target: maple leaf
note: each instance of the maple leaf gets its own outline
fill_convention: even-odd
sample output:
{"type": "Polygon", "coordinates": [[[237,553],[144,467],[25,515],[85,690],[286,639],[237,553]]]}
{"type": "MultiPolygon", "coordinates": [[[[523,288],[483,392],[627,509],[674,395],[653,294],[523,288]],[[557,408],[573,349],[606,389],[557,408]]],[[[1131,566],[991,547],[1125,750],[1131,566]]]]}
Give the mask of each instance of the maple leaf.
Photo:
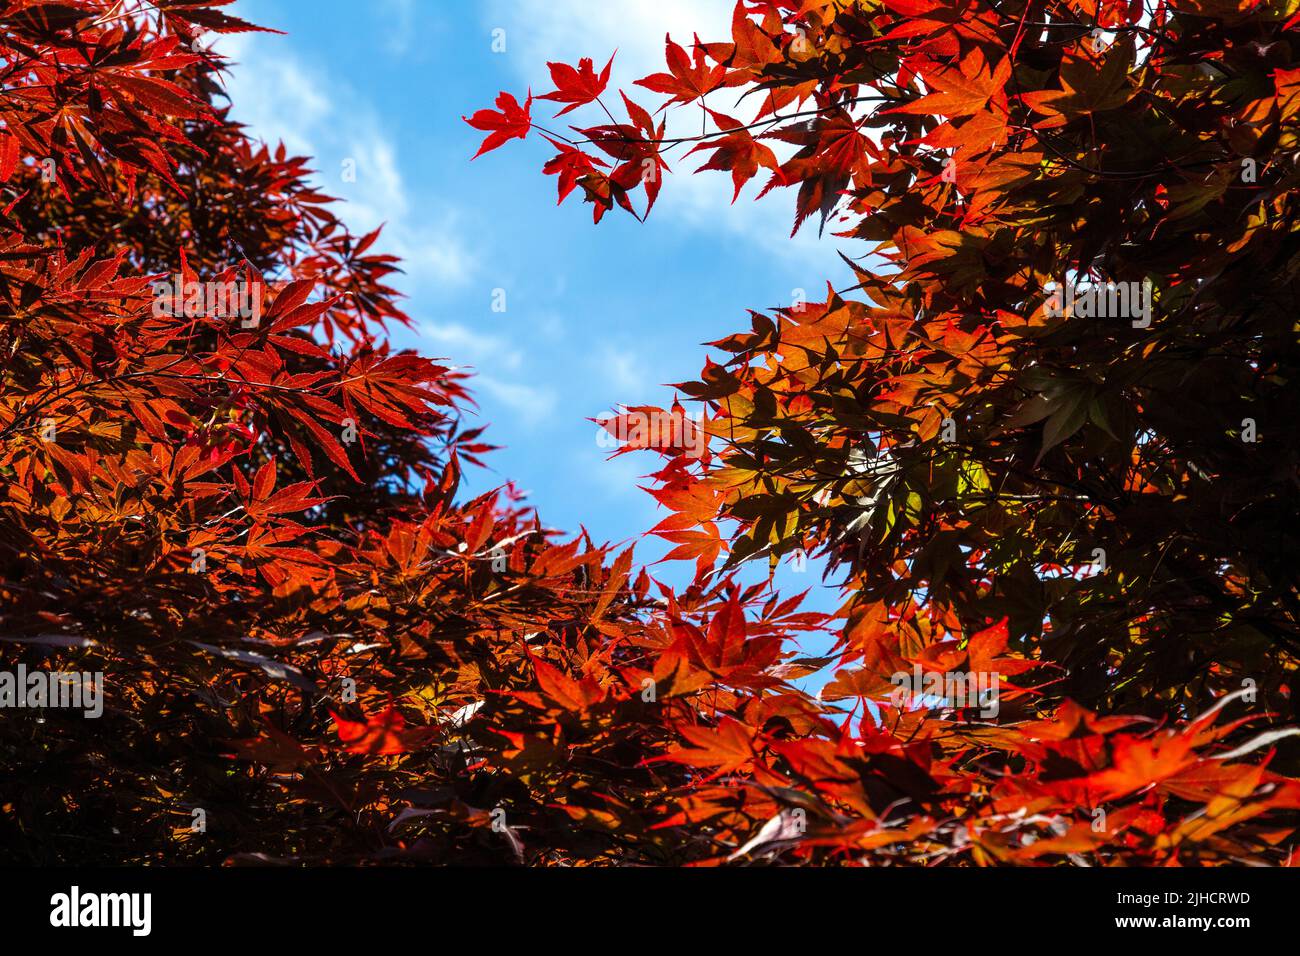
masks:
{"type": "Polygon", "coordinates": [[[754,744],[757,735],[753,729],[730,717],[724,717],[715,728],[684,726],[680,729],[681,736],[692,746],[678,747],[668,755],[666,759],[696,767],[712,768],[716,770],[715,776],[733,772],[749,764],[756,756],[754,744]]]}
{"type": "Polygon", "coordinates": [[[497,110],[480,110],[471,117],[461,117],[473,128],[490,133],[480,147],[474,158],[496,149],[511,139],[526,139],[532,125],[530,113],[533,97],[530,91],[526,101],[522,108],[513,95],[503,92],[496,99],[497,110]]]}
{"type": "Polygon", "coordinates": [[[244,510],[255,520],[262,520],[278,515],[311,509],[324,503],[327,499],[313,496],[314,482],[297,482],[275,493],[276,473],[276,461],[270,458],[258,471],[250,489],[251,495],[244,505],[244,510]]]}
{"type": "Polygon", "coordinates": [[[856,121],[844,111],[836,110],[830,114],[805,123],[784,127],[767,135],[772,138],[804,146],[799,152],[779,168],[760,193],[759,199],[775,188],[800,184],[795,222],[791,235],[795,235],[805,220],[815,212],[820,211],[822,229],[846,191],[854,174],[875,148],[859,131],[856,121]]]}
{"type": "Polygon", "coordinates": [[[702,424],[691,419],[680,404],[674,404],[670,411],[651,406],[630,407],[620,414],[593,420],[620,443],[620,447],[611,458],[639,450],[655,450],[671,455],[694,454],[707,446],[707,431],[702,424]]]}
{"type": "Polygon", "coordinates": [[[597,166],[608,168],[608,164],[570,145],[561,143],[546,137],[561,153],[546,163],[543,169],[544,175],[558,175],[558,203],[562,203],[585,178],[597,173],[597,166]]]}
{"type": "Polygon", "coordinates": [[[1011,74],[1011,63],[1009,58],[1002,59],[995,68],[990,70],[980,50],[976,47],[960,64],[958,69],[937,67],[923,74],[926,84],[937,90],[909,103],[893,108],[887,112],[958,117],[971,116],[991,106],[997,111],[1006,114],[1006,100],[1005,87],[1011,74]]]}
{"type": "Polygon", "coordinates": [[[1060,68],[1061,90],[1028,91],[1021,98],[1025,104],[1048,117],[1037,124],[1039,128],[1052,128],[1065,125],[1073,119],[1122,107],[1134,96],[1135,90],[1129,81],[1129,71],[1133,63],[1134,49],[1130,43],[1120,43],[1107,54],[1100,71],[1084,58],[1064,61],[1060,68]]]}
{"type": "Polygon", "coordinates": [[[1191,752],[1190,741],[1178,735],[1158,735],[1146,740],[1127,735],[1120,735],[1112,744],[1111,766],[1089,776],[1084,784],[1097,802],[1113,800],[1134,793],[1166,778],[1175,776],[1185,771],[1196,763],[1196,756],[1191,752]]]}
{"type": "Polygon", "coordinates": [[[730,70],[725,85],[732,86],[749,82],[766,67],[782,60],[781,54],[771,36],[750,19],[744,3],[738,2],[733,10],[732,31],[732,42],[727,44],[704,44],[706,51],[718,64],[726,66],[730,70]]]}
{"type": "Polygon", "coordinates": [[[779,165],[775,155],[770,148],[759,142],[736,120],[723,114],[708,110],[721,129],[728,130],[728,135],[720,139],[700,144],[693,148],[690,153],[708,149],[715,150],[715,155],[697,171],[709,169],[731,171],[735,188],[733,203],[737,200],[744,184],[754,177],[761,165],[778,173],[779,165]]]}
{"type": "Polygon", "coordinates": [[[314,762],[314,757],[296,740],[268,722],[257,737],[230,741],[226,742],[235,752],[232,756],[257,762],[281,771],[291,771],[314,762]]]}
{"type": "Polygon", "coordinates": [[[439,728],[410,728],[401,713],[390,703],[383,711],[367,716],[364,721],[355,721],[344,718],[331,711],[331,715],[338,735],[348,753],[382,756],[409,753],[423,749],[440,734],[439,728]]]}
{"type": "Polygon", "coordinates": [[[20,151],[20,145],[17,137],[7,132],[0,132],[0,182],[8,182],[12,177],[18,162],[20,151]]]}
{"type": "Polygon", "coordinates": [[[687,623],[674,626],[675,644],[688,660],[718,675],[734,677],[742,669],[753,670],[757,661],[760,668],[774,662],[773,650],[778,649],[771,638],[757,637],[750,639],[744,609],[735,593],[712,617],[706,633],[687,623]]]}
{"type": "Polygon", "coordinates": [[[662,561],[695,560],[697,565],[697,573],[702,574],[713,567],[719,556],[726,548],[719,527],[711,522],[697,523],[687,516],[675,515],[665,519],[653,528],[650,533],[678,546],[665,555],[662,561]]]}
{"type": "Polygon", "coordinates": [[[539,686],[546,698],[558,705],[564,711],[585,715],[592,706],[605,699],[605,692],[590,679],[575,681],[556,668],[540,660],[534,660],[533,666],[539,686]]]}
{"type": "Polygon", "coordinates": [[[568,104],[556,116],[561,116],[598,99],[608,85],[614,56],[612,56],[600,75],[595,74],[593,61],[589,58],[581,58],[578,69],[563,63],[548,63],[549,70],[558,90],[537,98],[568,104]]]}
{"type": "Polygon", "coordinates": [[[728,70],[722,66],[708,67],[706,60],[706,53],[696,34],[693,60],[680,45],[674,42],[669,34],[665,38],[668,73],[657,73],[636,81],[637,85],[672,97],[663,108],[676,103],[689,103],[704,96],[723,85],[728,70]]]}

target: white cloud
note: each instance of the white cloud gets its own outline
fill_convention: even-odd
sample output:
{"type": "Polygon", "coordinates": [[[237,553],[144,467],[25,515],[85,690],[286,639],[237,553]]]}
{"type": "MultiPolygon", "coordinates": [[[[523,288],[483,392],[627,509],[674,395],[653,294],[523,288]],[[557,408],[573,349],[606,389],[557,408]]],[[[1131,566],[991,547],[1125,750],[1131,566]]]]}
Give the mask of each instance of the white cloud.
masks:
{"type": "Polygon", "coordinates": [[[231,61],[224,78],[226,89],[234,105],[235,118],[250,127],[250,133],[270,141],[283,140],[288,150],[295,153],[308,153],[313,145],[312,133],[332,113],[332,103],[318,82],[291,58],[261,55],[265,39],[248,34],[226,34],[215,37],[214,48],[231,61]],[[276,96],[263,95],[266,89],[276,89],[276,96]]]}
{"type": "Polygon", "coordinates": [[[431,283],[463,284],[477,268],[477,262],[457,235],[456,226],[457,218],[454,213],[448,213],[436,228],[401,228],[391,233],[385,232],[387,246],[402,259],[401,267],[417,281],[431,283]]]}
{"type": "Polygon", "coordinates": [[[619,500],[632,503],[645,514],[639,525],[645,528],[652,527],[663,515],[656,516],[656,502],[639,487],[649,484],[647,474],[655,470],[662,460],[650,453],[631,453],[612,458],[613,450],[599,447],[596,440],[599,426],[592,424],[592,447],[575,455],[573,466],[592,489],[606,500],[619,500]]]}
{"type": "Polygon", "coordinates": [[[652,378],[652,374],[634,350],[626,347],[621,348],[605,345],[595,359],[605,380],[619,391],[621,401],[630,404],[642,404],[651,398],[649,393],[658,383],[652,378]]]}
{"type": "Polygon", "coordinates": [[[410,51],[413,40],[417,34],[415,19],[416,15],[415,0],[382,0],[386,20],[391,23],[391,28],[385,31],[387,36],[386,45],[389,52],[396,57],[403,57],[410,51]]]}
{"type": "Polygon", "coordinates": [[[506,382],[488,374],[480,374],[475,379],[475,387],[499,401],[513,411],[526,425],[536,426],[553,420],[558,400],[557,396],[551,388],[526,385],[519,382],[506,382]]]}
{"type": "Polygon", "coordinates": [[[357,176],[350,212],[363,216],[369,221],[382,221],[386,219],[404,219],[408,213],[409,205],[402,176],[398,168],[394,147],[390,142],[379,136],[371,129],[360,135],[354,136],[347,145],[348,159],[355,161],[357,176]]]}
{"type": "Polygon", "coordinates": [[[335,211],[358,236],[384,224],[383,247],[401,257],[410,284],[456,284],[466,282],[477,266],[459,233],[454,209],[429,198],[418,212],[413,210],[397,147],[373,107],[337,78],[294,56],[285,37],[250,34],[221,35],[214,46],[233,61],[226,78],[226,89],[233,103],[232,117],[248,126],[250,134],[273,144],[283,140],[289,152],[312,157],[318,183],[328,193],[346,201],[335,211]]]}
{"type": "Polygon", "coordinates": [[[458,323],[425,323],[420,326],[420,333],[435,344],[439,355],[445,355],[490,371],[499,369],[513,372],[519,369],[524,361],[522,353],[511,347],[510,341],[503,337],[477,331],[458,323]]]}

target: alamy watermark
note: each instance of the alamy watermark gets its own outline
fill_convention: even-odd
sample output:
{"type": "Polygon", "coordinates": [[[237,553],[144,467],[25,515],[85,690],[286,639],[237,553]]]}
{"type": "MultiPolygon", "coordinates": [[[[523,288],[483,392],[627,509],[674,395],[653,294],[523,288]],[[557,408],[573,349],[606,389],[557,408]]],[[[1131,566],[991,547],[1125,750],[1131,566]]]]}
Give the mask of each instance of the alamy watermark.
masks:
{"type": "Polygon", "coordinates": [[[1153,289],[1151,281],[1093,282],[1078,283],[1068,277],[1063,283],[1049,283],[1045,289],[1049,295],[1044,307],[1049,318],[1060,318],[1068,315],[1080,318],[1121,318],[1131,320],[1133,328],[1147,329],[1152,323],[1153,289]]]}
{"type": "Polygon", "coordinates": [[[247,282],[243,280],[202,282],[195,280],[187,281],[179,274],[166,281],[155,281],[152,286],[154,297],[153,315],[158,318],[183,316],[191,318],[205,316],[234,319],[239,318],[243,328],[255,328],[259,324],[262,312],[263,284],[259,281],[247,282]]]}
{"type": "Polygon", "coordinates": [[[915,664],[912,673],[898,671],[889,678],[896,689],[891,695],[893,702],[901,708],[911,700],[919,701],[929,707],[943,709],[978,709],[980,716],[987,719],[996,718],[1000,711],[999,695],[1000,675],[996,672],[944,672],[924,671],[920,664],[915,664]]]}
{"type": "Polygon", "coordinates": [[[43,708],[80,709],[88,719],[99,718],[103,712],[103,672],[94,673],[29,670],[20,663],[15,671],[0,671],[0,708],[15,708],[38,709],[43,708]]]}
{"type": "Polygon", "coordinates": [[[50,925],[57,928],[100,927],[129,927],[135,937],[151,935],[151,894],[147,892],[117,893],[84,893],[74,884],[67,893],[56,893],[51,898],[50,925]]]}
{"type": "Polygon", "coordinates": [[[692,416],[683,411],[655,410],[629,410],[620,414],[608,413],[598,419],[597,447],[611,449],[629,445],[634,447],[664,450],[679,449],[692,458],[703,458],[707,450],[707,433],[702,414],[692,416]]]}

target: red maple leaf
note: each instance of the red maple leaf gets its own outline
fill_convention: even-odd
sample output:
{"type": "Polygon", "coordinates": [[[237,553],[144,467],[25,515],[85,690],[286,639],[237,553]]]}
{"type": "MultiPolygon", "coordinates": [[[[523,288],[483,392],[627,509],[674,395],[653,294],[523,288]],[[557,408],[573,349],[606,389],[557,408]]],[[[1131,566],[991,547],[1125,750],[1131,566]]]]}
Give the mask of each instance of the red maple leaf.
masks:
{"type": "Polygon", "coordinates": [[[776,156],[770,148],[759,142],[736,120],[728,116],[709,110],[710,114],[721,129],[728,133],[722,138],[699,144],[689,152],[693,153],[707,149],[715,150],[713,157],[696,171],[712,170],[731,171],[735,188],[733,203],[737,200],[743,185],[755,176],[760,166],[776,171],[780,168],[776,156]]]}
{"type": "Polygon", "coordinates": [[[657,73],[636,81],[636,85],[661,93],[673,96],[663,108],[679,102],[689,103],[724,85],[728,70],[723,66],[707,67],[706,62],[706,51],[696,35],[693,62],[684,49],[667,35],[666,40],[666,61],[671,73],[657,73]]]}
{"type": "Polygon", "coordinates": [[[578,186],[583,178],[597,172],[596,166],[608,168],[608,164],[601,160],[574,147],[546,137],[547,141],[560,150],[559,154],[545,164],[543,171],[545,175],[558,175],[559,203],[563,203],[564,199],[578,186]]]}
{"type": "Polygon", "coordinates": [[[577,69],[567,64],[554,62],[548,64],[557,91],[538,97],[539,99],[569,104],[555,116],[560,116],[598,99],[608,85],[613,60],[613,55],[599,76],[595,74],[592,58],[582,58],[577,69]]]}
{"type": "Polygon", "coordinates": [[[531,92],[522,108],[512,94],[501,92],[496,101],[498,110],[480,110],[471,117],[461,117],[473,128],[490,133],[481,146],[474,159],[501,146],[512,138],[525,139],[531,127],[531,107],[533,100],[531,92]]]}
{"type": "Polygon", "coordinates": [[[437,733],[437,728],[411,728],[396,707],[390,703],[382,712],[368,716],[365,721],[352,721],[331,712],[340,739],[344,744],[344,750],[350,753],[373,755],[386,755],[408,753],[421,748],[437,733]]]}

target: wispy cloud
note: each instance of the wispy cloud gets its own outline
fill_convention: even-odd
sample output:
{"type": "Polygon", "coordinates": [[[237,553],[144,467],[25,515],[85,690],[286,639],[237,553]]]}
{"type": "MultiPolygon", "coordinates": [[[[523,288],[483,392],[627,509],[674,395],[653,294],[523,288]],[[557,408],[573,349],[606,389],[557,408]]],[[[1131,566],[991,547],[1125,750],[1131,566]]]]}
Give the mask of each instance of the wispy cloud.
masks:
{"type": "Polygon", "coordinates": [[[221,36],[215,46],[233,61],[225,85],[234,105],[234,117],[248,126],[251,134],[273,144],[282,140],[290,152],[313,157],[318,181],[326,191],[346,201],[343,214],[353,231],[364,232],[385,224],[385,247],[402,258],[412,286],[459,284],[468,281],[476,269],[475,259],[458,231],[455,208],[436,199],[422,201],[419,217],[414,214],[397,147],[375,108],[335,75],[297,57],[284,37],[240,34],[221,36]]]}
{"type": "Polygon", "coordinates": [[[417,36],[416,19],[416,0],[381,0],[379,6],[387,15],[391,23],[391,29],[386,31],[386,44],[388,52],[396,57],[403,57],[411,50],[413,40],[417,36]]]}
{"type": "Polygon", "coordinates": [[[648,399],[652,389],[661,384],[655,380],[640,351],[632,348],[604,345],[595,357],[598,368],[604,380],[619,391],[623,401],[634,404],[648,399]]]}
{"type": "Polygon", "coordinates": [[[558,399],[554,390],[548,387],[528,385],[521,381],[504,381],[492,375],[481,374],[474,379],[476,388],[490,396],[505,406],[527,425],[536,426],[554,422],[558,399]]]}
{"type": "Polygon", "coordinates": [[[434,344],[433,349],[436,355],[453,358],[460,362],[471,364],[485,371],[518,371],[523,363],[523,354],[512,346],[510,340],[505,337],[477,331],[459,323],[425,323],[419,327],[422,335],[434,344]]]}

